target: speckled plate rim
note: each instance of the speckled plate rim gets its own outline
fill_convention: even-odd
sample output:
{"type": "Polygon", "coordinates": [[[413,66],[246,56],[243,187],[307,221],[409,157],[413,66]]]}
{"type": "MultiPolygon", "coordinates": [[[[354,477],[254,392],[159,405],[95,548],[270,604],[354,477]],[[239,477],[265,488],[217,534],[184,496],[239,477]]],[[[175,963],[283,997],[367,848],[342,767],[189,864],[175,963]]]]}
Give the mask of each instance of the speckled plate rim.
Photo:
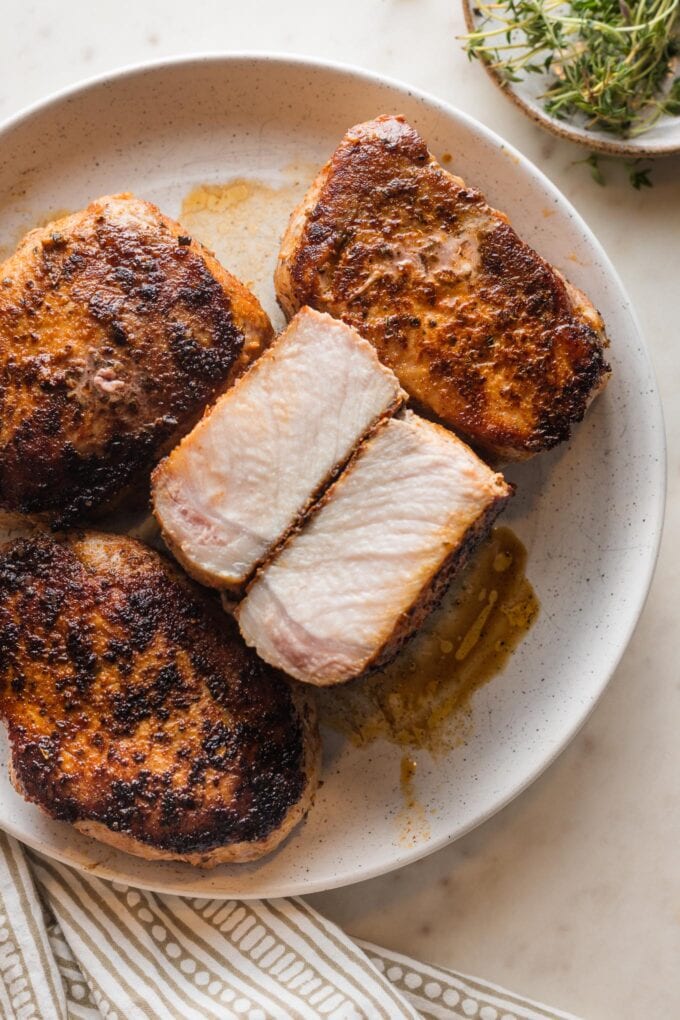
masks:
{"type": "MultiPolygon", "coordinates": [[[[680,154],[680,141],[667,144],[647,144],[643,141],[637,142],[615,141],[603,137],[553,117],[536,105],[526,100],[517,89],[485,61],[478,60],[500,92],[539,126],[561,138],[600,153],[611,156],[649,159],[680,154]]],[[[463,13],[468,32],[473,32],[476,28],[473,0],[462,0],[463,13]]]]}
{"type": "MultiPolygon", "coordinates": [[[[622,281],[600,242],[568,200],[541,170],[499,135],[468,114],[432,94],[397,79],[345,63],[306,56],[264,51],[224,51],[180,54],[157,60],[128,65],[80,81],[31,104],[0,124],[0,145],[4,135],[17,125],[88,90],[123,79],[189,64],[249,62],[331,71],[371,84],[387,86],[457,120],[495,147],[502,149],[531,174],[535,175],[557,203],[561,204],[601,259],[613,284],[626,300],[630,317],[640,343],[640,355],[645,361],[653,388],[647,395],[658,445],[653,511],[648,520],[649,548],[643,577],[632,602],[627,626],[612,644],[607,665],[570,726],[564,730],[537,766],[530,769],[503,795],[454,831],[423,844],[404,849],[399,858],[358,870],[349,868],[334,875],[332,879],[284,881],[275,889],[268,888],[264,894],[269,897],[309,894],[366,881],[420,860],[445,847],[481,825],[503,809],[540,777],[571,742],[589,717],[619,664],[632,637],[647,599],[658,557],[665,511],[667,474],[667,449],[662,407],[653,364],[634,309],[627,297],[622,281]]],[[[128,877],[102,863],[96,866],[96,877],[113,881],[124,881],[133,886],[153,891],[199,897],[255,899],[264,895],[254,890],[207,891],[202,872],[197,872],[197,882],[182,884],[181,890],[169,882],[128,877]]],[[[44,856],[63,862],[87,873],[88,865],[73,854],[45,844],[43,840],[29,838],[9,819],[2,819],[1,828],[44,856]]]]}

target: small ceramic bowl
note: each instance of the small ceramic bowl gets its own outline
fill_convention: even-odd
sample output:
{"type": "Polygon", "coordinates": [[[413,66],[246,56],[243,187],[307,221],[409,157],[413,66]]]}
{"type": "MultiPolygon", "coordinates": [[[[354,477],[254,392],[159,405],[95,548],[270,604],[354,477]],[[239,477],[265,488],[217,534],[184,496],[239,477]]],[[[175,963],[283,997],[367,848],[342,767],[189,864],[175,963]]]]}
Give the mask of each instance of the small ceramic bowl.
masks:
{"type": "MultiPolygon", "coordinates": [[[[547,86],[549,77],[531,73],[518,82],[509,82],[500,73],[481,60],[480,63],[503,94],[538,124],[559,137],[575,142],[592,150],[615,156],[626,156],[634,158],[649,158],[680,153],[680,116],[661,118],[650,130],[635,138],[621,139],[604,131],[589,129],[575,121],[561,120],[546,112],[541,97],[547,86]]],[[[462,0],[463,11],[468,31],[472,32],[479,28],[483,20],[476,12],[475,0],[462,0]]]]}

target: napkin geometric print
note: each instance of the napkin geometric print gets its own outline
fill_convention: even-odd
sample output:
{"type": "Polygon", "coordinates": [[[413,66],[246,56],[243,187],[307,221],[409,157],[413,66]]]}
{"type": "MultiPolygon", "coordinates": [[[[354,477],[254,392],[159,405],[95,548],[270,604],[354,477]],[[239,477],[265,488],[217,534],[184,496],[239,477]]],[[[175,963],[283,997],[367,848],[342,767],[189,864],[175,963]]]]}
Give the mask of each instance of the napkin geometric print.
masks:
{"type": "Polygon", "coordinates": [[[86,875],[31,852],[0,831],[0,1016],[9,1020],[203,1020],[415,1020],[466,1020],[576,1020],[570,1015],[518,997],[484,982],[420,963],[372,945],[354,941],[301,900],[235,901],[188,899],[139,890],[86,875]]]}

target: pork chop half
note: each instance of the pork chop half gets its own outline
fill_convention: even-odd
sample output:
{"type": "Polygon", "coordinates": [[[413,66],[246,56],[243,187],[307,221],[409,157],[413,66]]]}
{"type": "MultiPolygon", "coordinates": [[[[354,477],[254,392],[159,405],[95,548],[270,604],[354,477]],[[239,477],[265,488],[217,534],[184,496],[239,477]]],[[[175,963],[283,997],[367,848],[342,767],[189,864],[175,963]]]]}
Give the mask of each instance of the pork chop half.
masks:
{"type": "Polygon", "coordinates": [[[344,682],[388,661],[424,619],[512,494],[508,485],[450,432],[407,411],[383,424],[362,446],[342,476],[328,491],[299,534],[293,535],[278,556],[259,572],[236,613],[243,637],[263,659],[301,681],[321,686],[344,682]]]}
{"type": "Polygon", "coordinates": [[[429,152],[424,139],[399,116],[382,116],[349,130],[293,215],[282,243],[275,279],[279,303],[288,316],[304,303],[346,320],[374,344],[383,362],[392,368],[419,408],[452,428],[477,448],[500,459],[522,459],[563,442],[610,375],[604,352],[608,344],[602,319],[588,299],[519,237],[503,214],[489,206],[482,194],[442,168],[429,152]]]}
{"type": "Polygon", "coordinates": [[[49,814],[106,843],[144,858],[181,860],[207,868],[222,862],[251,860],[275,849],[308,810],[319,773],[319,741],[313,708],[302,690],[272,670],[246,648],[232,621],[160,554],[129,538],[89,532],[59,542],[46,535],[16,541],[0,551],[0,715],[8,726],[13,780],[18,791],[49,814]]]}
{"type": "Polygon", "coordinates": [[[286,330],[230,391],[223,395],[194,429],[153,472],[152,504],[166,543],[188,572],[201,582],[238,593],[257,566],[299,522],[319,492],[342,467],[368,431],[399,407],[406,396],[392,371],[382,366],[373,347],[348,325],[308,308],[296,314],[286,330]]]}
{"type": "Polygon", "coordinates": [[[269,320],[254,296],[175,222],[162,215],[156,207],[127,193],[98,199],[82,211],[28,233],[13,256],[0,267],[0,505],[11,511],[45,515],[59,526],[70,523],[147,479],[152,466],[195,422],[205,408],[258,355],[274,335],[269,320]]]}

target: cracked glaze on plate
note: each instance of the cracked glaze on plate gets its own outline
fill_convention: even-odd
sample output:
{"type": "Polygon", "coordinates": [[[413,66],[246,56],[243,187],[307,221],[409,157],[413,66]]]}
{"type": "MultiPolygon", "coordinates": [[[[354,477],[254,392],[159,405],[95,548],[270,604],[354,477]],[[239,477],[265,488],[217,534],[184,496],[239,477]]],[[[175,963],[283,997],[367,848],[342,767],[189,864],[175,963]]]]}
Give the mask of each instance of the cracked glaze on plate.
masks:
{"type": "MultiPolygon", "coordinates": [[[[541,602],[542,614],[501,675],[475,694],[468,741],[436,760],[420,751],[413,789],[422,818],[409,819],[400,786],[400,749],[380,742],[358,750],[332,734],[325,741],[325,780],[307,820],[277,853],[259,862],[202,872],[183,865],[142,861],[80,836],[70,826],[50,821],[13,792],[6,774],[6,743],[0,740],[0,825],[47,855],[128,884],[170,892],[216,897],[266,897],[311,892],[362,880],[401,866],[439,848],[487,819],[536,778],[573,736],[601,694],[633,631],[651,579],[662,524],[665,472],[663,423],[649,358],[627,298],[607,257],[579,216],[539,170],[487,129],[433,97],[354,69],[309,60],[257,55],[213,55],[176,60],[124,71],[62,93],[8,122],[0,133],[0,245],[8,253],[24,231],[53,213],[77,209],[106,192],[131,190],[176,216],[186,195],[199,185],[255,178],[275,189],[303,188],[350,125],[383,112],[402,112],[422,133],[437,157],[452,153],[450,168],[484,190],[490,202],[508,213],[522,236],[587,292],[604,316],[612,342],[613,379],[569,444],[507,472],[519,492],[503,522],[515,530],[529,550],[527,572],[541,602]]],[[[219,256],[234,270],[244,257],[225,240],[219,256]]],[[[274,311],[271,283],[253,282],[269,311],[274,311]]],[[[285,210],[271,208],[282,229],[285,210]]],[[[253,245],[261,233],[253,222],[253,245]]]]}

